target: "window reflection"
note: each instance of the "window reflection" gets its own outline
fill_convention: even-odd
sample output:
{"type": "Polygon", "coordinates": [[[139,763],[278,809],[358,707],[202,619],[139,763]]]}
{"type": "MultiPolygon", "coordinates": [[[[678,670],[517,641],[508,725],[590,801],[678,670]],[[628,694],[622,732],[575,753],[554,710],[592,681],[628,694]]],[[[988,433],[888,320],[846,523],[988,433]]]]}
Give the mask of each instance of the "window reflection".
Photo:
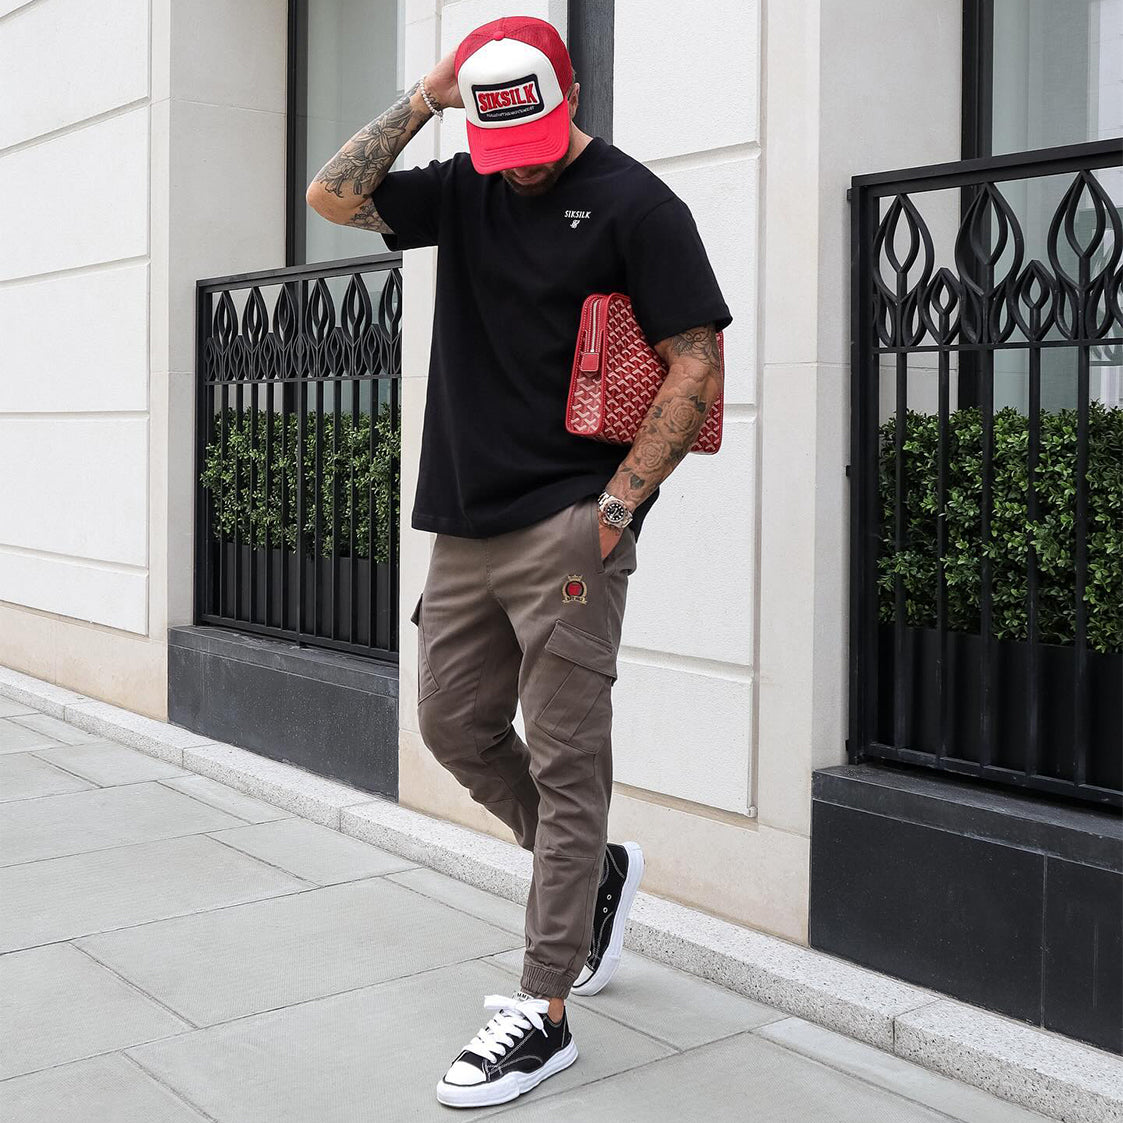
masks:
{"type": "MultiPolygon", "coordinates": [[[[293,265],[381,253],[386,247],[380,235],[328,222],[305,205],[304,193],[313,176],[352,135],[391,105],[404,91],[403,56],[404,0],[298,0],[297,15],[295,148],[296,152],[296,182],[292,185],[295,201],[296,225],[293,265]]],[[[407,149],[393,167],[413,166],[407,149]]]]}

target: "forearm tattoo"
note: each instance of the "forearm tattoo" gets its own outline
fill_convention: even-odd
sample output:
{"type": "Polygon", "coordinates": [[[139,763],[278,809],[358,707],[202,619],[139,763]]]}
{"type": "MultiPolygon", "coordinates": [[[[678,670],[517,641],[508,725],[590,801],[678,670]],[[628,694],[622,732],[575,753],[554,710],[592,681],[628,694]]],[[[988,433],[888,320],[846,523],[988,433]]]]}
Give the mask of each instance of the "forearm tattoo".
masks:
{"type": "Polygon", "coordinates": [[[721,389],[723,377],[722,363],[714,326],[710,324],[679,334],[661,344],[658,350],[670,368],[667,378],[648,411],[628,454],[607,486],[609,492],[628,502],[633,508],[646,499],[688,453],[705,421],[709,409],[721,389]]]}
{"type": "Polygon", "coordinates": [[[671,338],[670,349],[673,356],[691,356],[719,372],[721,368],[721,357],[713,324],[685,332],[671,338]]]}
{"type": "Polygon", "coordinates": [[[368,199],[350,217],[345,224],[361,229],[379,233],[394,233],[382,218],[372,201],[368,199]]]}
{"type": "MultiPolygon", "coordinates": [[[[324,189],[342,199],[369,196],[383,180],[400,152],[431,115],[428,110],[416,110],[411,103],[412,96],[420,85],[418,81],[387,110],[353,136],[314,177],[314,181],[323,184],[324,189]]],[[[351,217],[347,224],[378,232],[390,232],[369,199],[351,217]]]]}

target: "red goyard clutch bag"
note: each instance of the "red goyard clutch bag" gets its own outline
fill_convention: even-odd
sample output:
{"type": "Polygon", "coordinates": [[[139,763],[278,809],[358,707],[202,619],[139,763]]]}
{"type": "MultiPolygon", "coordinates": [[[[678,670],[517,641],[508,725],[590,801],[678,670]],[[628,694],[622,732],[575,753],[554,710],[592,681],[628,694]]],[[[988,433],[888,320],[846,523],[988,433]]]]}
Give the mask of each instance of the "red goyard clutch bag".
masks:
{"type": "MultiPolygon", "coordinates": [[[[668,367],[648,342],[634,316],[630,298],[624,294],[592,294],[584,301],[571,375],[566,414],[567,431],[611,443],[633,444],[637,431],[668,373],[668,367]]],[[[720,448],[722,432],[722,396],[718,394],[689,452],[714,453],[720,448]]],[[[716,332],[719,353],[724,360],[722,331],[716,332]]]]}

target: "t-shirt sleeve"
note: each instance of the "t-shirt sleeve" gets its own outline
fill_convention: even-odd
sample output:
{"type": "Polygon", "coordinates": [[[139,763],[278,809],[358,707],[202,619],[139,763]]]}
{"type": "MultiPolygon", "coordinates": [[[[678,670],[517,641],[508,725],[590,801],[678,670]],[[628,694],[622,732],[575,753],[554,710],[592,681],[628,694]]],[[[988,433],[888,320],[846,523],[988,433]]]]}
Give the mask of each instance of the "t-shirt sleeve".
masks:
{"type": "Polygon", "coordinates": [[[449,177],[451,160],[439,161],[434,159],[428,165],[407,170],[390,172],[370,196],[372,203],[393,233],[383,235],[389,250],[394,251],[437,245],[439,236],[443,194],[449,177]]]}
{"type": "Polygon", "coordinates": [[[635,223],[624,243],[625,270],[629,295],[637,321],[652,345],[689,329],[713,322],[719,332],[733,321],[720,289],[688,205],[675,196],[658,203],[635,223]]]}

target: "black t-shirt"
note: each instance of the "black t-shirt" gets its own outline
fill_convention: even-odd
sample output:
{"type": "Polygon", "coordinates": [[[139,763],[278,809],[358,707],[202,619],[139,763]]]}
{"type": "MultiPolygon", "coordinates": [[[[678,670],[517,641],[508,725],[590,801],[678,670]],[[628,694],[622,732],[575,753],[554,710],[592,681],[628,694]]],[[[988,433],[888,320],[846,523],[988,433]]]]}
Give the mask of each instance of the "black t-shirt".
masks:
{"type": "MultiPolygon", "coordinates": [[[[384,236],[391,250],[438,245],[434,323],[417,492],[412,517],[413,528],[468,537],[485,537],[527,526],[586,496],[600,494],[629,451],[627,447],[569,433],[565,427],[566,402],[582,303],[589,293],[618,291],[630,295],[638,322],[651,343],[713,321],[719,330],[732,322],[689,209],[654,173],[603,139],[595,136],[544,195],[521,196],[499,174],[479,175],[465,152],[418,168],[390,173],[370,196],[393,234],[384,236]]],[[[638,540],[643,519],[658,496],[658,489],[635,510],[630,526],[638,540]]]]}

